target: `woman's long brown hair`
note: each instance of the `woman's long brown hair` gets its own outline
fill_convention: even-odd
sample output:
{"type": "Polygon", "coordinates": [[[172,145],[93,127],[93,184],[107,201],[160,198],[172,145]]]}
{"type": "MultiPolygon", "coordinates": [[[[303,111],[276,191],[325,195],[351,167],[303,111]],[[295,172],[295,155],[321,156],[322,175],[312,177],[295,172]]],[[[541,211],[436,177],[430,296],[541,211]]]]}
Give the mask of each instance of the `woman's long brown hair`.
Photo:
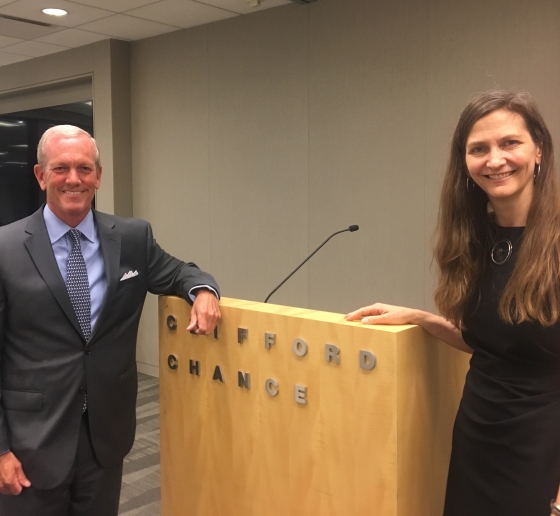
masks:
{"type": "Polygon", "coordinates": [[[467,186],[468,170],[466,164],[466,141],[476,121],[496,110],[504,109],[521,115],[534,143],[541,148],[542,154],[539,173],[535,181],[533,198],[529,211],[526,226],[513,273],[502,294],[499,306],[499,315],[506,323],[537,321],[546,327],[555,323],[560,316],[560,198],[555,171],[552,139],[544,121],[531,97],[525,93],[513,93],[501,90],[492,90],[481,94],[472,100],[462,113],[454,133],[449,160],[441,194],[435,258],[440,270],[439,282],[435,292],[435,302],[441,314],[461,328],[469,300],[475,295],[496,237],[496,230],[487,195],[470,180],[467,186]]]}

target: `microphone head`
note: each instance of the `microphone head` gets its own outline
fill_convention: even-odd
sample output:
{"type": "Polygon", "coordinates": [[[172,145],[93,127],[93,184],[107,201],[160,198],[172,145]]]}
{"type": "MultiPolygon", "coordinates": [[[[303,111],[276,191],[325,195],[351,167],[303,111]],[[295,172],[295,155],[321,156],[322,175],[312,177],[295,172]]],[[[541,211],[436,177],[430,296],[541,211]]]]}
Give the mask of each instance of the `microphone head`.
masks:
{"type": "Polygon", "coordinates": [[[358,230],[359,230],[359,226],[357,225],[352,225],[351,226],[350,225],[348,229],[350,232],[354,232],[358,230]]]}

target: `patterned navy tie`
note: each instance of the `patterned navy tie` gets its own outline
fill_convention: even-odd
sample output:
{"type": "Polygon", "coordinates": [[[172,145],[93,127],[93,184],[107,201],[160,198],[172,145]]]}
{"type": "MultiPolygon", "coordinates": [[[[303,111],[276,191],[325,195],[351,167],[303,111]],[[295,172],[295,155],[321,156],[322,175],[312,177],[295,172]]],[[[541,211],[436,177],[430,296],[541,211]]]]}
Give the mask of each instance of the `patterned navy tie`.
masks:
{"type": "MultiPolygon", "coordinates": [[[[87,343],[91,335],[91,302],[89,284],[86,266],[81,250],[80,238],[81,232],[76,229],[70,229],[68,232],[72,240],[72,249],[69,255],[67,263],[67,289],[70,299],[72,305],[84,337],[87,343]]],[[[84,400],[83,413],[87,408],[87,393],[84,400]]]]}
{"type": "Polygon", "coordinates": [[[76,229],[72,229],[67,232],[72,239],[72,249],[67,262],[67,290],[73,307],[81,328],[84,338],[89,341],[91,333],[91,306],[89,284],[86,266],[81,250],[80,238],[81,232],[76,229]]]}

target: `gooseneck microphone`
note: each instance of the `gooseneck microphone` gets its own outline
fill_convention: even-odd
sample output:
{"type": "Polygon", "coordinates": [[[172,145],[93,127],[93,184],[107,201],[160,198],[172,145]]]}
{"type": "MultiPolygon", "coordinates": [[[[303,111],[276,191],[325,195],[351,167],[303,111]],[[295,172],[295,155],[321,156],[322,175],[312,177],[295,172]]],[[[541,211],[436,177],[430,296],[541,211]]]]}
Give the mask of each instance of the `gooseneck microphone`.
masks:
{"type": "Polygon", "coordinates": [[[289,279],[321,248],[333,237],[338,234],[345,232],[354,232],[360,229],[358,225],[351,225],[346,229],[338,231],[329,236],[326,240],[322,243],[302,262],[272,291],[267,297],[264,302],[265,304],[273,294],[289,279]]]}

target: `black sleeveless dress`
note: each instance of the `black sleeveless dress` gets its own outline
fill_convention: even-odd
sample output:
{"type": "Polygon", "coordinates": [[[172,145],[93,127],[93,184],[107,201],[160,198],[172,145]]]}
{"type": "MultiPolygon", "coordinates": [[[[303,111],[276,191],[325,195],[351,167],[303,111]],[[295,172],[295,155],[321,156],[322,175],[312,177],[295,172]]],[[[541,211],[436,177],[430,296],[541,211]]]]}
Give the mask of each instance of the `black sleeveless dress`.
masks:
{"type": "Polygon", "coordinates": [[[485,275],[480,287],[480,301],[469,308],[463,338],[474,350],[453,432],[453,443],[445,503],[444,516],[550,516],[549,501],[556,497],[560,482],[560,322],[547,329],[535,323],[507,324],[498,317],[498,304],[500,295],[512,272],[523,228],[499,228],[500,238],[507,238],[514,243],[514,253],[507,262],[499,266],[492,263],[489,256],[485,275]]]}

